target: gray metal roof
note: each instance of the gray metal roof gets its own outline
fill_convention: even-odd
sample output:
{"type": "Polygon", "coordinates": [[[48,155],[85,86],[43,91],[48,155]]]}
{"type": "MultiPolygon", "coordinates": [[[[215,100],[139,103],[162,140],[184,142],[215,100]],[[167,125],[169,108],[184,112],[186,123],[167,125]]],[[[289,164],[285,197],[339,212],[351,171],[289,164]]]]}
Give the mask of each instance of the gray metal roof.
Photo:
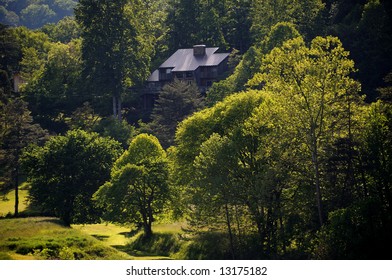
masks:
{"type": "Polygon", "coordinates": [[[159,82],[159,71],[158,69],[154,71],[150,76],[147,81],[150,82],[159,82]]]}
{"type": "Polygon", "coordinates": [[[203,56],[194,56],[193,52],[193,48],[189,49],[179,49],[162,64],[159,68],[172,68],[172,71],[176,72],[185,71],[195,71],[198,67],[203,66],[216,66],[220,64],[223,60],[229,56],[229,53],[215,53],[219,48],[215,47],[213,48],[206,48],[206,54],[203,56]]]}

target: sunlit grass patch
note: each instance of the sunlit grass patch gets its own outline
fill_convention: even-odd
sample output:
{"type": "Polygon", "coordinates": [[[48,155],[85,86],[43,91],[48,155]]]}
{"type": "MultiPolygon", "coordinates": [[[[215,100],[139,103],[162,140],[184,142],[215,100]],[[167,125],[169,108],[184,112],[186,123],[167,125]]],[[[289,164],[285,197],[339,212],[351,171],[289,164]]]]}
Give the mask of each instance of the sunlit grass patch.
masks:
{"type": "Polygon", "coordinates": [[[7,259],[30,259],[104,259],[127,259],[127,256],[106,245],[100,241],[90,236],[79,231],[63,226],[60,220],[53,218],[39,217],[35,218],[5,219],[0,220],[0,258],[7,259]]]}
{"type": "MultiPolygon", "coordinates": [[[[5,216],[8,214],[13,214],[15,210],[15,190],[10,190],[7,194],[0,196],[0,217],[5,216]]],[[[19,212],[23,212],[27,209],[28,205],[27,197],[29,193],[29,186],[25,183],[19,187],[19,212]]]]}
{"type": "Polygon", "coordinates": [[[129,242],[129,234],[131,231],[131,227],[120,226],[108,223],[109,224],[96,224],[76,225],[72,225],[72,228],[76,229],[84,233],[94,237],[99,240],[100,240],[107,245],[111,246],[116,245],[124,245],[129,242]]]}

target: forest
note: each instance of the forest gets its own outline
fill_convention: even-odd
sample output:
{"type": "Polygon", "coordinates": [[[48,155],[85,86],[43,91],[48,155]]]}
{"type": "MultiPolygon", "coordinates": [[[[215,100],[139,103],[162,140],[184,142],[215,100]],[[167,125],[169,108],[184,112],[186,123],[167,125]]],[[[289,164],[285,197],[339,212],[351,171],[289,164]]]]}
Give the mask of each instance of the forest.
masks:
{"type": "Polygon", "coordinates": [[[10,220],[25,216],[58,217],[64,225],[112,223],[136,229],[147,243],[155,237],[154,224],[183,222],[186,238],[205,241],[203,259],[392,259],[392,241],[392,2],[385,0],[56,0],[0,0],[0,200],[11,191],[16,195],[13,211],[0,220],[10,220]],[[141,95],[149,74],[178,49],[191,47],[196,44],[204,44],[230,53],[227,72],[202,95],[194,84],[175,80],[162,88],[152,110],[144,110],[141,95]],[[27,187],[28,211],[20,209],[21,185],[27,187]]]}

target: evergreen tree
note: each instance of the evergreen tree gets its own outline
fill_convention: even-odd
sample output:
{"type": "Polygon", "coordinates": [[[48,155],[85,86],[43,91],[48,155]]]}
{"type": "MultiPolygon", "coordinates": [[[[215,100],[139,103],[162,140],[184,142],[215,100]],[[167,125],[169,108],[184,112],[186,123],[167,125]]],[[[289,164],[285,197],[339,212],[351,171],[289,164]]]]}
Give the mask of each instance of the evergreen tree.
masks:
{"type": "Polygon", "coordinates": [[[31,144],[42,142],[45,138],[47,134],[38,124],[34,124],[26,103],[19,97],[5,94],[4,92],[1,93],[0,110],[0,160],[3,167],[1,171],[1,181],[6,184],[2,186],[3,190],[1,191],[6,191],[12,188],[15,190],[15,216],[18,216],[19,212],[19,200],[18,187],[20,183],[20,178],[22,173],[20,168],[21,162],[21,156],[24,148],[31,144]]]}
{"type": "Polygon", "coordinates": [[[151,122],[148,126],[160,140],[164,148],[174,145],[174,135],[178,124],[184,119],[196,111],[200,110],[203,106],[203,98],[195,84],[189,84],[184,81],[176,80],[174,82],[164,86],[157,99],[151,117],[151,122]]]}

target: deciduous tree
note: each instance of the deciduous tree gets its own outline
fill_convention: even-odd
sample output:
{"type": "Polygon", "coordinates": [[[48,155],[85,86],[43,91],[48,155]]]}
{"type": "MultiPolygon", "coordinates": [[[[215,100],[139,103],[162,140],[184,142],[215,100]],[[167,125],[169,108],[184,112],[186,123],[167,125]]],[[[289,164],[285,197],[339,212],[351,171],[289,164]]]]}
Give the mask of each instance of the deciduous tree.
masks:
{"type": "Polygon", "coordinates": [[[348,58],[348,52],[344,50],[340,41],[333,37],[318,37],[312,40],[311,47],[307,48],[301,37],[288,41],[280,48],[276,48],[264,59],[260,72],[248,84],[259,86],[261,83],[264,89],[275,95],[281,107],[281,124],[292,130],[292,136],[299,141],[298,148],[303,149],[303,155],[307,155],[307,161],[311,162],[312,170],[312,179],[316,192],[319,219],[320,225],[323,225],[325,218],[322,206],[322,181],[321,174],[323,153],[326,146],[339,136],[348,135],[350,120],[353,114],[359,88],[359,84],[351,78],[350,74],[354,72],[354,62],[348,58]]]}
{"type": "Polygon", "coordinates": [[[123,223],[134,223],[143,227],[144,233],[147,238],[151,237],[152,233],[152,223],[154,222],[156,215],[162,211],[164,205],[169,197],[168,178],[168,169],[166,155],[157,138],[151,135],[145,134],[141,134],[133,139],[129,147],[115,163],[112,170],[110,181],[106,182],[97,192],[94,196],[99,205],[104,209],[104,217],[106,220],[123,223]]]}
{"type": "Polygon", "coordinates": [[[113,101],[113,116],[122,120],[121,109],[121,99],[127,88],[134,86],[146,79],[149,71],[149,65],[153,51],[153,46],[154,38],[152,35],[151,28],[145,4],[139,0],[104,1],[86,0],[81,0],[78,4],[75,10],[76,19],[80,25],[82,30],[81,34],[83,39],[82,50],[82,58],[84,62],[84,69],[82,74],[87,92],[98,99],[103,98],[112,97],[113,101]]]}
{"type": "Polygon", "coordinates": [[[37,206],[44,213],[54,215],[60,218],[68,225],[74,222],[89,222],[97,220],[96,211],[91,200],[92,196],[103,183],[109,179],[111,168],[114,162],[121,153],[121,149],[120,145],[117,141],[101,137],[96,133],[88,133],[81,130],[68,131],[64,136],[53,136],[43,147],[33,146],[24,153],[23,158],[23,166],[27,173],[29,182],[31,183],[30,198],[32,204],[37,206]]]}

